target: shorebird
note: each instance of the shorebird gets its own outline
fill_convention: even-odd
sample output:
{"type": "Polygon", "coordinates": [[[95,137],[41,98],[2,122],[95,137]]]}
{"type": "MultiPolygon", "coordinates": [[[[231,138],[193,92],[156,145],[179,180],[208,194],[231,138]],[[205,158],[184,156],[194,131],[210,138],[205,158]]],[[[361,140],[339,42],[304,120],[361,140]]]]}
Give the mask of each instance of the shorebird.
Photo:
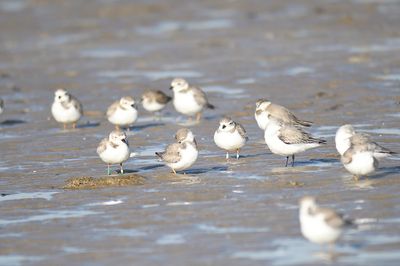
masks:
{"type": "Polygon", "coordinates": [[[169,145],[164,152],[156,152],[156,154],[167,166],[171,168],[174,174],[176,174],[176,171],[180,171],[185,170],[191,167],[195,162],[197,160],[198,154],[197,144],[193,134],[189,129],[183,128],[178,130],[175,136],[177,142],[169,145]]]}
{"type": "Polygon", "coordinates": [[[300,201],[300,206],[299,217],[301,229],[301,232],[305,238],[314,243],[321,244],[334,244],[338,240],[342,233],[345,227],[353,225],[353,221],[343,218],[342,214],[339,214],[332,209],[328,208],[323,208],[318,206],[314,197],[308,196],[304,196],[300,201]]]}
{"type": "Polygon", "coordinates": [[[146,111],[151,112],[153,113],[158,112],[165,108],[167,104],[172,98],[161,91],[157,90],[157,91],[152,90],[148,90],[143,93],[141,100],[143,107],[146,111]]]}
{"type": "Polygon", "coordinates": [[[108,138],[104,138],[99,144],[97,148],[97,152],[99,156],[103,162],[107,163],[108,168],[107,169],[107,174],[110,175],[110,165],[115,164],[120,164],[120,171],[122,175],[124,173],[122,163],[127,161],[130,155],[130,151],[129,146],[126,135],[123,131],[115,130],[109,134],[108,138]]]}
{"type": "Polygon", "coordinates": [[[115,102],[109,106],[106,114],[109,122],[115,125],[116,129],[127,127],[131,126],[137,119],[138,115],[134,98],[129,96],[126,96],[115,102]]]}
{"type": "Polygon", "coordinates": [[[213,105],[209,103],[205,93],[199,88],[190,86],[186,80],[179,78],[175,78],[171,83],[170,89],[174,92],[173,104],[175,108],[178,112],[190,117],[196,115],[196,121],[200,121],[201,117],[202,110],[206,107],[211,109],[215,109],[213,105]]]}
{"type": "Polygon", "coordinates": [[[292,158],[292,167],[294,164],[295,154],[305,151],[309,149],[318,147],[327,142],[323,139],[315,138],[308,133],[297,127],[290,124],[287,124],[282,121],[277,119],[270,116],[268,124],[265,130],[264,139],[269,148],[272,153],[277,154],[282,156],[286,156],[286,162],[285,166],[288,166],[289,156],[293,157],[292,158]]]}
{"type": "Polygon", "coordinates": [[[72,128],[76,128],[77,121],[82,117],[83,111],[82,104],[75,97],[70,94],[64,89],[56,89],[55,94],[54,101],[52,105],[51,110],[53,116],[56,121],[63,124],[64,129],[66,129],[68,123],[72,123],[72,128]]]}
{"type": "Polygon", "coordinates": [[[239,159],[239,154],[240,150],[246,143],[248,139],[247,134],[245,130],[242,125],[234,121],[229,117],[224,117],[219,121],[219,125],[218,129],[214,132],[214,141],[218,147],[227,151],[226,155],[226,159],[229,159],[229,151],[236,151],[236,158],[239,159]]]}

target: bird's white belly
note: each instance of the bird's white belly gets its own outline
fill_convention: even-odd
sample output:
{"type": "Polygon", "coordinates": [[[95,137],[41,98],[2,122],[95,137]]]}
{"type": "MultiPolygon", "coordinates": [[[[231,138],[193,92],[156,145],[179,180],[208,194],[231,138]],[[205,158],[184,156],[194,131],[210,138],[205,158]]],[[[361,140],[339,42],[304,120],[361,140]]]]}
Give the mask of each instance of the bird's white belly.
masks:
{"type": "Polygon", "coordinates": [[[226,132],[218,132],[216,131],[214,135],[214,140],[217,146],[222,149],[229,151],[233,151],[242,148],[245,144],[246,143],[246,139],[241,137],[241,135],[236,131],[232,133],[226,132]]]}
{"type": "Polygon", "coordinates": [[[79,120],[81,116],[81,114],[77,108],[72,107],[68,109],[64,109],[61,103],[55,102],[52,105],[51,111],[54,118],[57,122],[62,123],[73,123],[79,120]]]}
{"type": "Polygon", "coordinates": [[[159,111],[165,107],[165,104],[161,104],[157,102],[153,101],[154,102],[148,102],[144,101],[143,104],[144,109],[145,109],[150,112],[154,112],[159,111]]]}
{"type": "Polygon", "coordinates": [[[129,158],[130,153],[129,148],[127,145],[120,145],[116,148],[114,148],[108,144],[107,143],[107,148],[100,154],[99,155],[103,162],[107,163],[108,164],[119,164],[125,161],[129,158]]]}
{"type": "Polygon", "coordinates": [[[378,165],[377,160],[375,163],[374,157],[373,157],[371,152],[361,152],[359,153],[355,153],[352,158],[352,161],[348,164],[344,164],[344,167],[352,174],[361,176],[366,175],[373,173],[378,165]]]}
{"type": "Polygon", "coordinates": [[[301,231],[304,237],[310,241],[314,243],[321,244],[326,244],[335,242],[340,236],[342,232],[342,228],[336,228],[328,226],[326,223],[317,218],[310,218],[302,217],[301,226],[301,231]]]}
{"type": "Polygon", "coordinates": [[[198,150],[195,148],[190,144],[188,144],[186,149],[185,150],[181,150],[180,155],[181,153],[181,158],[178,162],[174,163],[171,163],[167,164],[169,167],[177,171],[179,171],[187,169],[193,165],[196,161],[198,156],[198,150]]]}
{"type": "Polygon", "coordinates": [[[180,113],[190,116],[192,116],[198,113],[202,110],[203,106],[199,105],[195,100],[193,95],[190,93],[175,93],[174,95],[173,104],[176,110],[180,113]]]}
{"type": "Polygon", "coordinates": [[[132,125],[137,119],[137,110],[135,109],[129,109],[125,110],[118,108],[108,119],[112,124],[124,126],[132,125]]]}

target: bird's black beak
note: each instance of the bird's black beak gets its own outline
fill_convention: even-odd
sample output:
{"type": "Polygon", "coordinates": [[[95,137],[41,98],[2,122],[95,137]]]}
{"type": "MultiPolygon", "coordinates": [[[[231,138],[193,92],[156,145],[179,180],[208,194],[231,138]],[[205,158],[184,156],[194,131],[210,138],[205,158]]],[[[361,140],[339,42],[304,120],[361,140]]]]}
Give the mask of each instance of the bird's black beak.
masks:
{"type": "Polygon", "coordinates": [[[127,144],[127,140],[125,139],[121,139],[122,142],[126,144],[127,144]]]}
{"type": "Polygon", "coordinates": [[[172,90],[173,88],[173,86],[172,86],[168,89],[172,90]]]}
{"type": "Polygon", "coordinates": [[[222,125],[222,129],[225,129],[226,127],[226,125],[222,125]]]}
{"type": "Polygon", "coordinates": [[[131,107],[135,108],[135,104],[132,104],[131,107]]]}

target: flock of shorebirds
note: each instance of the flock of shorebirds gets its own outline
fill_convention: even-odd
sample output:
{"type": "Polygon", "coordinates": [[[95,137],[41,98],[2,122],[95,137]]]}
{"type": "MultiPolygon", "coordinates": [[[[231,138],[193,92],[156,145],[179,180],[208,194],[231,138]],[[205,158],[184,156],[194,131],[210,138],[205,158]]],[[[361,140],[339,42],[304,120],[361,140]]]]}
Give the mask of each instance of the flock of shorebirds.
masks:
{"type": "MultiPolygon", "coordinates": [[[[311,126],[312,122],[299,119],[287,108],[264,99],[256,101],[255,118],[260,129],[264,131],[265,142],[272,153],[286,157],[286,168],[291,157],[291,165],[294,166],[295,154],[326,144],[324,139],[314,137],[303,129],[311,126]]],[[[347,124],[342,126],[337,130],[335,138],[336,148],[341,157],[341,161],[346,170],[352,174],[357,181],[362,176],[370,175],[377,169],[379,160],[395,153],[373,141],[369,135],[362,133],[356,132],[352,126],[347,124]]],[[[124,173],[122,165],[131,156],[126,134],[123,129],[128,128],[134,124],[138,117],[137,103],[133,97],[126,96],[110,105],[106,113],[108,121],[117,128],[100,142],[97,148],[97,152],[102,161],[108,165],[107,172],[110,176],[110,165],[120,164],[120,173],[124,173]]],[[[177,78],[172,80],[170,88],[173,92],[173,98],[160,91],[149,90],[143,94],[140,101],[144,109],[155,114],[159,113],[171,100],[177,112],[200,121],[202,112],[206,108],[214,109],[214,105],[210,104],[204,91],[197,87],[191,86],[185,79],[177,78]]],[[[300,215],[301,231],[306,238],[315,243],[333,243],[340,237],[343,227],[352,223],[333,210],[319,207],[313,197],[306,196],[300,202],[300,215]]],[[[175,142],[171,144],[162,152],[155,153],[174,173],[188,169],[195,163],[198,157],[198,149],[196,140],[192,131],[186,128],[180,128],[175,135],[175,142]]],[[[226,151],[226,160],[230,158],[229,152],[236,152],[236,159],[240,159],[240,149],[245,146],[248,139],[246,131],[242,125],[228,117],[224,117],[219,121],[219,125],[214,134],[214,142],[220,148],[226,151]]],[[[70,123],[74,129],[77,122],[83,114],[82,104],[65,89],[58,89],[55,93],[55,97],[51,109],[52,114],[55,120],[64,125],[64,130],[70,123]]],[[[0,98],[0,114],[3,110],[3,102],[0,98]]]]}

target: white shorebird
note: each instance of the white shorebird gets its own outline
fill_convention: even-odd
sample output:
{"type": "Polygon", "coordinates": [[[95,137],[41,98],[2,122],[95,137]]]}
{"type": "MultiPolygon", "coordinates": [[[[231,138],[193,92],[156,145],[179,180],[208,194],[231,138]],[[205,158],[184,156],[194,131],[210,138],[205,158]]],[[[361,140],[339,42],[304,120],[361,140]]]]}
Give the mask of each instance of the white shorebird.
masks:
{"type": "Polygon", "coordinates": [[[197,121],[200,121],[201,117],[202,110],[206,107],[211,109],[215,109],[213,105],[209,103],[205,93],[199,88],[190,86],[186,80],[179,78],[175,78],[171,83],[170,89],[172,89],[174,93],[173,104],[175,108],[178,112],[190,117],[195,115],[197,121]]]}
{"type": "Polygon", "coordinates": [[[355,180],[358,180],[360,177],[369,175],[376,171],[379,166],[379,159],[392,155],[396,153],[389,150],[372,141],[368,135],[356,133],[351,137],[349,138],[350,146],[344,153],[341,157],[341,161],[343,164],[346,170],[350,172],[355,180]]]}
{"type": "Polygon", "coordinates": [[[226,155],[226,159],[229,159],[229,151],[236,151],[236,158],[239,159],[239,154],[240,150],[246,143],[248,139],[246,132],[242,125],[234,121],[229,117],[223,117],[219,122],[219,126],[214,135],[214,141],[218,147],[227,151],[226,155]]]}
{"type": "Polygon", "coordinates": [[[269,121],[270,116],[283,121],[285,123],[289,124],[302,126],[306,127],[310,127],[312,124],[312,122],[298,119],[296,116],[285,107],[277,104],[272,103],[268,100],[264,99],[259,99],[256,103],[255,118],[260,129],[265,130],[266,127],[269,121]]]}
{"type": "Polygon", "coordinates": [[[131,126],[137,119],[138,115],[134,98],[129,96],[125,96],[108,107],[106,114],[109,122],[115,125],[117,129],[131,126]]]}
{"type": "Polygon", "coordinates": [[[146,111],[151,112],[153,113],[158,112],[165,108],[167,104],[172,98],[161,91],[157,90],[157,91],[152,90],[148,90],[143,93],[141,100],[143,107],[146,111]]]}
{"type": "Polygon", "coordinates": [[[183,128],[178,130],[175,136],[177,142],[169,145],[164,152],[156,152],[156,154],[167,166],[171,168],[176,175],[176,171],[180,171],[185,170],[189,168],[196,162],[198,155],[197,143],[192,132],[189,129],[183,128]]]}
{"type": "Polygon", "coordinates": [[[70,94],[64,89],[56,89],[55,94],[54,101],[52,105],[51,110],[53,116],[56,121],[63,124],[65,130],[68,124],[72,123],[72,128],[76,128],[77,121],[82,117],[83,111],[82,104],[75,97],[70,94]]]}
{"type": "Polygon", "coordinates": [[[312,137],[310,134],[297,127],[290,124],[287,124],[282,121],[277,119],[270,116],[268,124],[265,130],[264,137],[265,141],[269,148],[272,153],[287,157],[285,166],[289,165],[288,164],[289,156],[293,157],[292,158],[292,167],[294,164],[295,154],[305,151],[309,149],[318,147],[327,142],[325,140],[312,137]]]}
{"type": "Polygon", "coordinates": [[[126,135],[123,131],[115,130],[109,134],[108,138],[104,138],[100,143],[97,148],[97,152],[102,161],[106,163],[108,167],[107,170],[108,175],[110,175],[110,165],[115,164],[120,164],[120,171],[123,175],[123,165],[122,167],[123,162],[127,161],[130,155],[130,151],[129,146],[126,135]]]}
{"type": "Polygon", "coordinates": [[[314,197],[308,196],[304,196],[300,201],[300,206],[299,217],[301,229],[301,232],[305,238],[314,243],[321,244],[334,244],[338,240],[342,233],[345,227],[353,225],[353,222],[349,220],[343,218],[343,216],[339,214],[332,209],[328,208],[322,208],[318,206],[314,197]]]}

